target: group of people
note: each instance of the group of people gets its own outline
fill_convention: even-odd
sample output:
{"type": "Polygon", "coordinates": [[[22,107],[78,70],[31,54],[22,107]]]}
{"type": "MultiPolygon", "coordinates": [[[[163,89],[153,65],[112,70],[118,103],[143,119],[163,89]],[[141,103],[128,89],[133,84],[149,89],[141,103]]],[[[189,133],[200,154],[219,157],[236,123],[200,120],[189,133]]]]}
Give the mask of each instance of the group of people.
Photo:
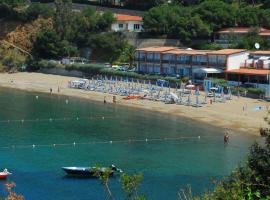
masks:
{"type": "MultiPolygon", "coordinates": [[[[57,90],[59,94],[60,92],[60,87],[58,85],[58,90],[57,90]]],[[[53,91],[51,87],[50,89],[50,94],[52,94],[52,90],[53,91]]]]}

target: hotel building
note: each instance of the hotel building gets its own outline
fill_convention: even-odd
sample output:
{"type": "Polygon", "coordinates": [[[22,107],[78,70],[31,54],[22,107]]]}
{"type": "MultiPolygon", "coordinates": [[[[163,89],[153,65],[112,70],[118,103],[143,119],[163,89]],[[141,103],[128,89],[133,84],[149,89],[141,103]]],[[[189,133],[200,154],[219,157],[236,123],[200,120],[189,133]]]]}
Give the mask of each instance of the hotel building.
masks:
{"type": "Polygon", "coordinates": [[[150,47],[146,48],[136,49],[136,55],[137,71],[143,73],[169,75],[173,76],[178,75],[181,77],[189,76],[187,77],[204,77],[210,74],[219,74],[216,76],[225,76],[225,71],[235,69],[239,69],[243,61],[247,59],[249,54],[246,50],[240,49],[226,49],[213,51],[201,50],[185,49],[181,49],[174,47],[150,47]]]}

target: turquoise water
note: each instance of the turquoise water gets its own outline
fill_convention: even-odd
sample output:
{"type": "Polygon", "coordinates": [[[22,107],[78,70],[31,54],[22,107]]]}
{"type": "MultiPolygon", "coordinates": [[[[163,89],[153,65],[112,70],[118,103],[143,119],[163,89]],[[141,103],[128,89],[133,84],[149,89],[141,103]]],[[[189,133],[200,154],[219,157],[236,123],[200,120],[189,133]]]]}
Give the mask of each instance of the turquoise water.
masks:
{"type": "MultiPolygon", "coordinates": [[[[128,173],[143,172],[144,179],[140,191],[153,200],[177,199],[177,191],[190,183],[195,194],[199,194],[208,189],[212,189],[211,178],[219,178],[228,174],[245,158],[249,147],[256,138],[252,136],[244,136],[240,134],[233,134],[228,145],[223,145],[223,130],[188,119],[181,118],[113,105],[98,103],[80,99],[33,93],[27,93],[14,90],[0,89],[0,168],[7,168],[14,174],[8,179],[17,183],[16,191],[24,195],[29,200],[63,199],[68,200],[78,199],[82,200],[86,199],[103,200],[106,196],[104,191],[99,181],[94,179],[83,179],[67,178],[61,168],[63,166],[90,166],[98,164],[103,166],[107,166],[113,163],[128,173]],[[148,142],[78,144],[91,142],[139,139],[144,140],[148,138],[148,142]],[[180,140],[149,141],[152,138],[175,138],[178,137],[188,137],[180,140]],[[70,144],[61,146],[52,144],[70,144]],[[2,121],[10,119],[9,123],[2,121]],[[30,147],[34,143],[36,148],[30,147]],[[100,116],[105,116],[104,121],[100,116]],[[23,122],[11,120],[23,120],[23,122]],[[76,142],[75,147],[72,142],[76,142]]],[[[112,190],[116,199],[122,199],[119,178],[115,177],[110,180],[112,190]]],[[[0,181],[0,196],[4,194],[4,181],[0,181]]]]}

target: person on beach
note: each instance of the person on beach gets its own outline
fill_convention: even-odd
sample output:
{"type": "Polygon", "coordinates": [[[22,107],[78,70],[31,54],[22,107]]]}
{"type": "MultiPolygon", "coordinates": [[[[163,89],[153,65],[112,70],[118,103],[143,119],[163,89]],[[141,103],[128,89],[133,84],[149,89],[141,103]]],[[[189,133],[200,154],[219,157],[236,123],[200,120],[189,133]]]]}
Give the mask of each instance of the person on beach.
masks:
{"type": "Polygon", "coordinates": [[[60,93],[60,87],[58,85],[58,93],[60,93]]]}
{"type": "Polygon", "coordinates": [[[52,94],[52,88],[50,88],[50,94],[52,94]]]}
{"type": "Polygon", "coordinates": [[[104,96],[104,104],[106,104],[106,96],[104,96]]]}

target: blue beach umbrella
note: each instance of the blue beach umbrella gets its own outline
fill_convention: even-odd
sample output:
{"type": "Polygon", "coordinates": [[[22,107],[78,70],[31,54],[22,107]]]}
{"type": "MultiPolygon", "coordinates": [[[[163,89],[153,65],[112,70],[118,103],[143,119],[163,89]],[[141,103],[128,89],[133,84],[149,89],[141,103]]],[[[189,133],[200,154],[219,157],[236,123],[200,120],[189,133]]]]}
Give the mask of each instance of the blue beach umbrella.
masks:
{"type": "Polygon", "coordinates": [[[232,93],[231,95],[231,90],[232,89],[228,88],[229,99],[231,99],[232,93]]]}

